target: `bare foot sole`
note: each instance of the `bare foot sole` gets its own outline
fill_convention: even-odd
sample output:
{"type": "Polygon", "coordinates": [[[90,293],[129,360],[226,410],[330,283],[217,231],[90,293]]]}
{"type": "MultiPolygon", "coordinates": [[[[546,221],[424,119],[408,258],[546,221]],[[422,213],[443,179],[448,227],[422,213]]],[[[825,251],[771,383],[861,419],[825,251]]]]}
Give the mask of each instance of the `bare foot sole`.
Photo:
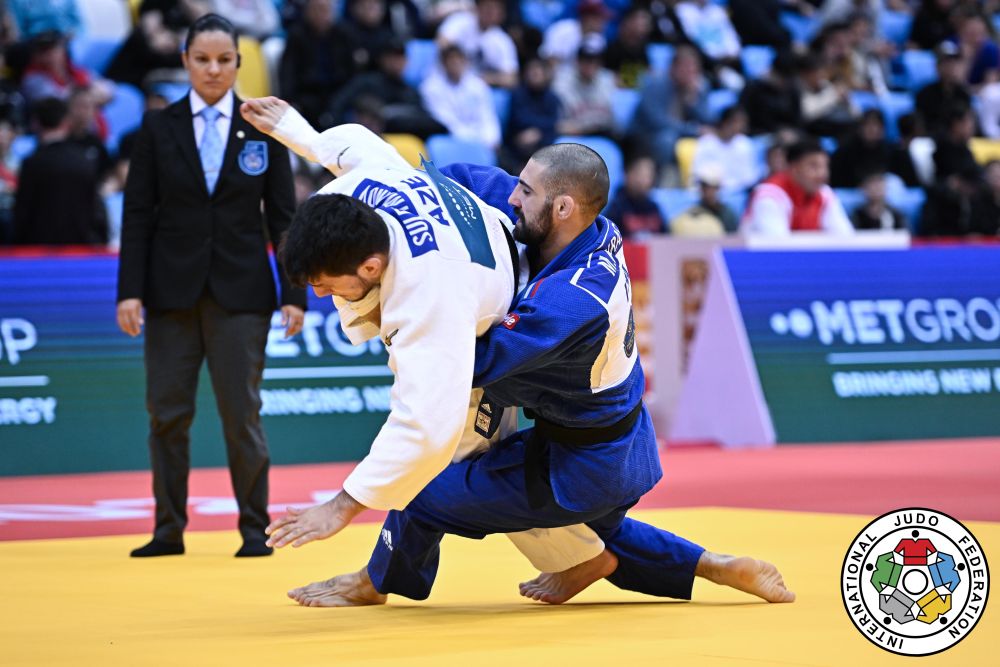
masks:
{"type": "Polygon", "coordinates": [[[613,573],[618,565],[618,558],[606,549],[595,558],[558,573],[542,573],[536,578],[519,585],[520,594],[531,599],[551,604],[560,604],[566,602],[598,580],[606,577],[613,573]]]}
{"type": "Polygon", "coordinates": [[[316,582],[288,591],[288,596],[302,606],[317,607],[348,607],[386,604],[387,596],[378,592],[374,587],[365,568],[358,572],[337,576],[325,581],[316,582]]]}
{"type": "MultiPolygon", "coordinates": [[[[780,573],[774,565],[768,562],[748,557],[740,557],[724,556],[705,552],[709,561],[706,574],[701,575],[718,584],[728,586],[756,596],[772,603],[786,603],[795,601],[795,594],[787,588],[780,573]]],[[[700,560],[699,569],[704,564],[700,560]]]]}

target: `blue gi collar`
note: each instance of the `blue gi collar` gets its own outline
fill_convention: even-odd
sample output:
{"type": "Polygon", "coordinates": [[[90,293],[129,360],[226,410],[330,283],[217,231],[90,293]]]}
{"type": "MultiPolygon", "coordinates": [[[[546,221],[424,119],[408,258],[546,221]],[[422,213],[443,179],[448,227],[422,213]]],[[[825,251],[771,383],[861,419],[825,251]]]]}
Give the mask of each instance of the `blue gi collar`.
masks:
{"type": "Polygon", "coordinates": [[[617,242],[620,247],[620,235],[614,225],[606,217],[598,216],[592,224],[585,229],[547,265],[531,279],[529,283],[519,294],[515,302],[519,302],[526,294],[530,294],[536,284],[559,271],[584,262],[589,255],[597,251],[611,247],[617,237],[617,242]]]}

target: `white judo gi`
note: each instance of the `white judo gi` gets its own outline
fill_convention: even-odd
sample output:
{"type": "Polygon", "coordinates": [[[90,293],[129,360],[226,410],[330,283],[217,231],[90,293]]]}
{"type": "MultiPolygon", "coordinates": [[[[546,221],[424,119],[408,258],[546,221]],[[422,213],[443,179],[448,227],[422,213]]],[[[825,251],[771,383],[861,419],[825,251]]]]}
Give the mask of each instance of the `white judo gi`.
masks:
{"type": "MultiPolygon", "coordinates": [[[[344,490],[365,506],[381,510],[402,509],[448,464],[481,451],[516,427],[514,415],[506,415],[506,425],[489,441],[474,430],[482,390],[471,390],[476,338],[501,321],[508,311],[515,289],[510,247],[502,225],[511,230],[513,225],[504,213],[485,204],[472,193],[444,177],[431,166],[425,171],[412,167],[388,144],[361,125],[343,125],[318,133],[293,109],[289,109],[271,134],[296,153],[329,169],[337,177],[318,194],[346,194],[366,202],[378,212],[389,230],[390,244],[388,263],[379,288],[357,303],[334,297],[345,333],[355,345],[379,335],[386,345],[395,379],[390,394],[390,413],[369,452],[344,482],[344,490]],[[377,306],[381,308],[380,328],[363,318],[377,306]]],[[[599,555],[605,543],[586,525],[508,533],[508,537],[539,571],[560,572],[599,555]]]]}

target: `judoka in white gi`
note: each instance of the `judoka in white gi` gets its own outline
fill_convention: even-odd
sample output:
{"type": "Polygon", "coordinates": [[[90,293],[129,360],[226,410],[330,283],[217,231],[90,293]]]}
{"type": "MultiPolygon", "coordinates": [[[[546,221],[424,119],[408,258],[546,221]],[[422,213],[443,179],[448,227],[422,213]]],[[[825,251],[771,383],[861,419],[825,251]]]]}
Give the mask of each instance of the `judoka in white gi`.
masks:
{"type": "Polygon", "coordinates": [[[584,521],[607,542],[609,548],[561,573],[545,575],[522,586],[523,594],[559,603],[601,576],[623,588],[688,599],[694,577],[699,575],[779,602],[792,599],[775,567],[760,561],[719,556],[669,533],[626,518],[625,513],[661,476],[651,421],[641,402],[643,379],[635,351],[628,278],[620,252],[621,238],[613,224],[595,215],[607,200],[607,171],[599,157],[583,147],[558,147],[533,158],[518,181],[498,170],[452,170],[452,175],[518,216],[520,239],[534,243],[536,272],[502,325],[477,341],[467,341],[467,330],[485,335],[496,322],[513,285],[481,285],[504,265],[502,211],[488,208],[429,164],[424,173],[402,165],[390,147],[357,126],[336,128],[318,135],[285,105],[273,99],[248,102],[243,111],[248,120],[306,157],[323,163],[341,176],[332,186],[378,208],[386,225],[373,224],[369,208],[317,195],[302,208],[281,252],[289,274],[309,278],[317,292],[368,303],[340,304],[349,329],[367,329],[363,319],[377,320],[396,377],[390,418],[368,456],[345,483],[345,491],[328,504],[290,513],[270,526],[271,544],[298,545],[335,534],[365,507],[393,508],[367,569],[292,592],[304,604],[367,604],[383,602],[388,591],[419,599],[428,596],[436,572],[438,543],[444,531],[472,537],[539,527],[555,529],[584,521]],[[448,465],[457,450],[464,418],[449,417],[429,428],[427,419],[455,412],[444,406],[465,403],[473,370],[476,384],[487,388],[476,417],[485,433],[499,408],[523,403],[536,413],[536,427],[470,459],[448,465]],[[559,189],[574,170],[555,166],[561,156],[598,179],[559,197],[557,213],[544,188],[559,189]],[[387,239],[360,232],[361,244],[322,237],[325,229],[356,226],[389,230],[387,239]],[[458,334],[427,342],[439,330],[437,318],[447,320],[458,334]],[[415,377],[406,370],[420,368],[433,377],[415,377]],[[462,284],[460,275],[471,268],[472,284],[462,284]],[[514,210],[498,196],[509,191],[514,210]],[[370,296],[379,285],[378,309],[370,296]]]}

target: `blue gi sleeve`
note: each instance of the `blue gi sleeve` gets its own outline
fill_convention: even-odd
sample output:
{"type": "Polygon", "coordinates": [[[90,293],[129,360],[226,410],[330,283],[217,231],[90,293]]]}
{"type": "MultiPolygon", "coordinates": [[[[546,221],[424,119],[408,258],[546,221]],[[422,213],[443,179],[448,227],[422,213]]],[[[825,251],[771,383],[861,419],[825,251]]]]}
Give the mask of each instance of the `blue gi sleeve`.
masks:
{"type": "Polygon", "coordinates": [[[584,290],[568,282],[573,272],[568,271],[555,274],[529,287],[529,292],[506,317],[502,322],[477,339],[473,387],[484,387],[529,368],[536,369],[558,362],[579,349],[579,344],[601,338],[608,327],[608,311],[584,290]]]}
{"type": "Polygon", "coordinates": [[[517,221],[512,207],[507,201],[518,181],[517,177],[511,175],[499,168],[463,163],[457,163],[443,167],[440,171],[447,177],[474,193],[487,204],[503,212],[512,221],[517,221]]]}

